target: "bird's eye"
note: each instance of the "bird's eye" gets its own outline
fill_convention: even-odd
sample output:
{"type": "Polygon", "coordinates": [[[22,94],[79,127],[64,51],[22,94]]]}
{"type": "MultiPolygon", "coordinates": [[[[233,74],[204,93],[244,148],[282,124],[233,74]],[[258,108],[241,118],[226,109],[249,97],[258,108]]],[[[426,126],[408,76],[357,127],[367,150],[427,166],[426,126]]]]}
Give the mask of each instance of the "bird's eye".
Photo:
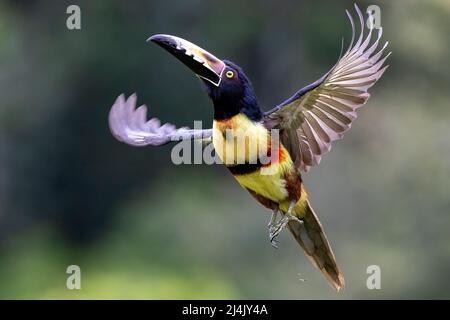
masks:
{"type": "Polygon", "coordinates": [[[233,78],[234,74],[234,72],[232,71],[227,71],[226,73],[226,77],[229,78],[233,78]]]}

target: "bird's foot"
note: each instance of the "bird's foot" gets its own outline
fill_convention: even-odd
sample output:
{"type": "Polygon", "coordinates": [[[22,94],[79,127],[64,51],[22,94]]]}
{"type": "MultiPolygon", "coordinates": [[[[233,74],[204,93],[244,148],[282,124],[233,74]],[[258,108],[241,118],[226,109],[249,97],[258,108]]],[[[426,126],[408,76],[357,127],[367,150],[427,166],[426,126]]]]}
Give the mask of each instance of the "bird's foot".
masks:
{"type": "Polygon", "coordinates": [[[292,214],[292,211],[295,205],[295,202],[292,202],[287,213],[283,215],[283,216],[277,223],[276,220],[277,212],[273,212],[271,220],[268,226],[269,226],[269,235],[270,243],[276,248],[278,248],[277,244],[278,242],[276,239],[277,237],[290,221],[297,221],[301,223],[303,222],[292,214]]]}
{"type": "Polygon", "coordinates": [[[269,232],[269,236],[271,244],[275,247],[277,247],[276,244],[277,243],[276,239],[277,237],[290,221],[297,221],[301,223],[301,220],[289,213],[286,213],[274,226],[270,228],[269,232]]]}
{"type": "Polygon", "coordinates": [[[271,217],[267,226],[269,229],[269,239],[271,244],[274,248],[278,248],[277,243],[278,242],[276,239],[272,238],[272,234],[275,229],[276,229],[277,223],[278,210],[274,210],[272,213],[271,217]]]}

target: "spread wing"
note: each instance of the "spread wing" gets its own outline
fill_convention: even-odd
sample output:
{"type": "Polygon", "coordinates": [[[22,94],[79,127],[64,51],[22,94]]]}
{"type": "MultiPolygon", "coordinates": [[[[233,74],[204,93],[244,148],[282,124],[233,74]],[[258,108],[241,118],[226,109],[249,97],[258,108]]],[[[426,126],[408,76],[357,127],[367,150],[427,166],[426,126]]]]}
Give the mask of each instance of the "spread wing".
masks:
{"type": "Polygon", "coordinates": [[[308,171],[310,167],[319,164],[322,156],[330,150],[332,141],[343,138],[343,133],[350,129],[352,123],[357,117],[356,110],[367,102],[369,95],[368,90],[379,79],[388,66],[382,66],[390,53],[382,57],[383,52],[387,46],[387,41],[380,51],[375,53],[382,34],[382,28],[379,29],[377,39],[371,44],[373,27],[364,40],[364,20],[360,9],[355,5],[356,10],[359,17],[361,28],[359,37],[355,45],[355,25],[350,13],[346,11],[351,23],[353,33],[350,45],[346,52],[340,58],[334,67],[317,81],[303,88],[287,100],[264,114],[264,123],[267,128],[275,128],[280,130],[280,140],[289,151],[294,161],[296,168],[302,171],[308,171]]]}
{"type": "Polygon", "coordinates": [[[158,146],[166,144],[172,141],[176,141],[190,139],[204,139],[209,138],[212,134],[212,130],[195,130],[184,127],[182,128],[177,128],[173,125],[168,123],[161,125],[159,119],[153,118],[147,121],[147,108],[144,104],[137,108],[136,107],[137,96],[133,94],[127,100],[123,94],[117,98],[110,111],[109,116],[109,126],[112,133],[115,138],[120,141],[133,146],[145,146],[149,145],[158,146]]]}

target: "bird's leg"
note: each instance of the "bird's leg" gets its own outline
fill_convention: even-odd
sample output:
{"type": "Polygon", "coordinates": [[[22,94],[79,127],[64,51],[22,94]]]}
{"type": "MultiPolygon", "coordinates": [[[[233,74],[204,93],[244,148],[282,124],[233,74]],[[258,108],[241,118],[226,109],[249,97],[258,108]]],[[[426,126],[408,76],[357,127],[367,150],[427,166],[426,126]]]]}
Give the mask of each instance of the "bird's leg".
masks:
{"type": "Polygon", "coordinates": [[[273,227],[275,224],[278,214],[278,209],[274,209],[271,215],[271,217],[267,226],[269,227],[269,229],[273,227]]]}
{"type": "Polygon", "coordinates": [[[274,209],[272,213],[271,218],[267,226],[268,226],[269,230],[269,237],[271,245],[275,248],[278,248],[276,239],[272,237],[272,235],[277,226],[276,221],[278,214],[278,209],[274,209]]]}
{"type": "Polygon", "coordinates": [[[297,221],[301,223],[302,221],[300,220],[292,214],[292,212],[295,206],[296,202],[297,201],[292,201],[290,204],[288,211],[270,230],[270,241],[273,246],[273,243],[276,243],[276,238],[279,234],[286,226],[288,222],[293,220],[297,221]]]}
{"type": "Polygon", "coordinates": [[[292,201],[290,204],[288,211],[286,214],[287,217],[288,215],[289,221],[294,220],[298,221],[298,222],[302,223],[302,221],[293,215],[292,212],[297,202],[296,201],[292,201]]]}

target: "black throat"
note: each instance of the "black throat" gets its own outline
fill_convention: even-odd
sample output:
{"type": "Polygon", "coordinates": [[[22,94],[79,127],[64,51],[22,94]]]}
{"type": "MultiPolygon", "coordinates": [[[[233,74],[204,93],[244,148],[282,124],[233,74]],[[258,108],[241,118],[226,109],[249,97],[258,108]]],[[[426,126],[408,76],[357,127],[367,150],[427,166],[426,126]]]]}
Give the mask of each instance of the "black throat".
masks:
{"type": "Polygon", "coordinates": [[[244,114],[251,120],[256,121],[260,121],[262,118],[262,112],[258,104],[256,97],[251,88],[245,88],[242,95],[229,97],[225,96],[220,96],[213,97],[214,111],[214,120],[225,120],[230,118],[240,113],[244,114]]]}
{"type": "Polygon", "coordinates": [[[234,103],[228,104],[214,103],[214,120],[224,120],[229,119],[238,114],[241,113],[245,114],[248,118],[254,121],[260,121],[262,118],[262,113],[258,105],[244,105],[244,106],[234,103]]]}

